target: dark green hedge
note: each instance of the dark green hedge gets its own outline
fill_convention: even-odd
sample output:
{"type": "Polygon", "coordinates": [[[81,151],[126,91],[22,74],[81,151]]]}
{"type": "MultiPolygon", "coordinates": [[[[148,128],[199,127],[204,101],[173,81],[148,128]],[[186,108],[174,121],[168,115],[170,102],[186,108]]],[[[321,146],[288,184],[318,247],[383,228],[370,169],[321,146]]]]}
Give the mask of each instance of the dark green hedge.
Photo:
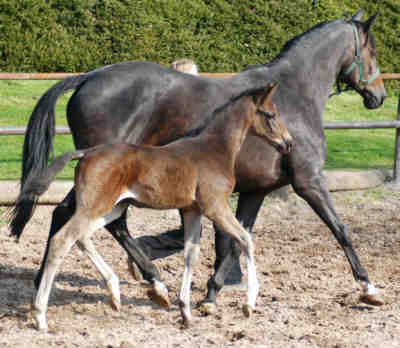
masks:
{"type": "Polygon", "coordinates": [[[235,72],[247,65],[267,62],[277,55],[285,42],[294,36],[303,32],[319,22],[343,17],[346,12],[352,14],[360,8],[365,8],[367,16],[380,12],[373,30],[377,40],[380,69],[385,72],[399,72],[400,22],[400,0],[317,0],[317,9],[312,9],[313,0],[100,0],[0,0],[0,71],[30,72],[35,71],[49,72],[54,71],[79,72],[92,70],[100,66],[126,60],[147,60],[167,64],[177,58],[187,57],[195,59],[201,71],[214,72],[235,72]]]}

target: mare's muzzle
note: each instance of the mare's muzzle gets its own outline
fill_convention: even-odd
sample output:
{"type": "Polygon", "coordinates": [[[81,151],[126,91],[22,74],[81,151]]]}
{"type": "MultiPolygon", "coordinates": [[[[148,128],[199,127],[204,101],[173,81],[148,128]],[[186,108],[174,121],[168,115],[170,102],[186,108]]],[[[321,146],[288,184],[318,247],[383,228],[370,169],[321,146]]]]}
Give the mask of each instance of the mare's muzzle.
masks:
{"type": "Polygon", "coordinates": [[[385,89],[382,82],[382,86],[379,86],[379,87],[374,84],[369,85],[360,91],[360,95],[363,97],[363,101],[364,105],[367,109],[375,109],[380,107],[383,103],[387,96],[386,90],[385,89]]]}

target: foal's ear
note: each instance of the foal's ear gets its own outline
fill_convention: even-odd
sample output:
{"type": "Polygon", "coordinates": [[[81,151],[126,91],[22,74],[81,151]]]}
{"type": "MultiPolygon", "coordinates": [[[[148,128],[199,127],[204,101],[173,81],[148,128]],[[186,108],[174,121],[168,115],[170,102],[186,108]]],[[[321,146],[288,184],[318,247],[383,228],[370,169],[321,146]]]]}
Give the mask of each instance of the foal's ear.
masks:
{"type": "Polygon", "coordinates": [[[374,22],[376,18],[379,13],[379,12],[369,18],[364,24],[364,32],[367,33],[369,32],[370,28],[374,22]]]}
{"type": "Polygon", "coordinates": [[[362,20],[362,16],[364,11],[364,9],[359,9],[361,10],[358,10],[356,14],[352,17],[352,20],[360,21],[362,20]]]}
{"type": "Polygon", "coordinates": [[[264,102],[268,100],[268,101],[271,100],[271,99],[275,93],[277,88],[277,83],[275,82],[273,82],[271,83],[265,87],[265,95],[264,102]]]}
{"type": "Polygon", "coordinates": [[[276,82],[272,82],[267,85],[259,92],[254,96],[254,100],[256,105],[259,106],[263,105],[268,101],[271,99],[274,94],[276,90],[277,86],[277,84],[276,82]]]}

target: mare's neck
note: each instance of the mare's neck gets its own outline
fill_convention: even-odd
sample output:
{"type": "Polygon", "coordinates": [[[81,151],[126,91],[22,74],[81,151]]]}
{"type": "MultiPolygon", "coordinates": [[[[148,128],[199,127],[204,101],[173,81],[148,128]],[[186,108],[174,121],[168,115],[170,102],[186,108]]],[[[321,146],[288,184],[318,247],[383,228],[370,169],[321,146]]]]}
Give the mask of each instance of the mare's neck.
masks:
{"type": "Polygon", "coordinates": [[[287,43],[283,50],[272,62],[267,65],[269,69],[269,74],[274,75],[281,86],[286,89],[291,89],[293,94],[298,94],[300,99],[319,104],[319,107],[323,108],[327,102],[333,86],[343,68],[344,63],[348,57],[349,48],[354,46],[353,32],[350,25],[348,25],[342,20],[336,20],[317,27],[287,43]]]}

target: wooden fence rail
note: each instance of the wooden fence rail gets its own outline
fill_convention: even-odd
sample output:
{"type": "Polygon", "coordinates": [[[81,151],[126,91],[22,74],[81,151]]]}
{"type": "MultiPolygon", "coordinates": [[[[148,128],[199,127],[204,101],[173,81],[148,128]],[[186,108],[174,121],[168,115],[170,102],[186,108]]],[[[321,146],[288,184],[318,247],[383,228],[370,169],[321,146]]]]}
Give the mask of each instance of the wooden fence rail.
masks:
{"type": "MultiPolygon", "coordinates": [[[[71,76],[78,75],[82,73],[0,73],[0,80],[61,80],[71,76]]],[[[200,73],[200,76],[207,77],[228,77],[234,75],[234,73],[200,73]]],[[[400,73],[381,73],[382,77],[385,81],[385,79],[391,79],[400,80],[400,73]]]]}
{"type": "MultiPolygon", "coordinates": [[[[363,122],[328,122],[324,123],[324,128],[332,130],[339,129],[371,129],[396,128],[395,143],[394,169],[393,174],[393,180],[396,184],[400,182],[400,95],[399,98],[397,112],[397,120],[387,121],[363,122]]],[[[72,76],[79,75],[79,73],[0,73],[0,80],[60,80],[72,76]]],[[[0,136],[17,135],[24,135],[26,127],[15,127],[0,127],[0,136]]],[[[228,77],[233,75],[233,73],[201,73],[200,75],[204,77],[228,77]]],[[[388,80],[393,79],[400,80],[400,73],[385,73],[381,75],[383,79],[388,80]]],[[[68,126],[58,126],[56,129],[56,134],[71,134],[68,126]]]]}

